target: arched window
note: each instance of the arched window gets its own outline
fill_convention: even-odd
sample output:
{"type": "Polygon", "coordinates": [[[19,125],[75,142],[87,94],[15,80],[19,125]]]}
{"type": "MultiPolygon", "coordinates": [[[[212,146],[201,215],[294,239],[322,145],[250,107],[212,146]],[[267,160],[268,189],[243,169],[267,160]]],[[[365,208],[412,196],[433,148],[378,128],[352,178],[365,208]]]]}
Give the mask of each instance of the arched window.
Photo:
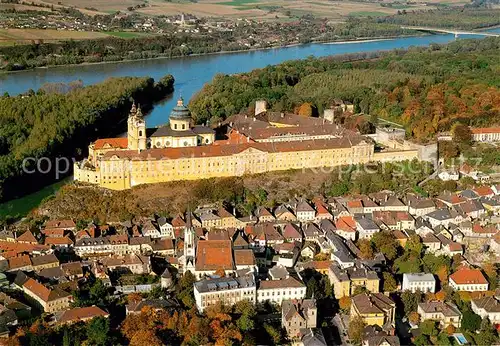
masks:
{"type": "Polygon", "coordinates": [[[185,127],[185,124],[182,124],[182,128],[184,131],[185,127]]]}
{"type": "Polygon", "coordinates": [[[174,124],[174,129],[177,129],[177,124],[174,124]]]}
{"type": "Polygon", "coordinates": [[[142,136],[142,130],[139,131],[139,136],[142,136]]]}
{"type": "Polygon", "coordinates": [[[205,141],[207,144],[210,142],[209,138],[206,138],[205,141]]]}

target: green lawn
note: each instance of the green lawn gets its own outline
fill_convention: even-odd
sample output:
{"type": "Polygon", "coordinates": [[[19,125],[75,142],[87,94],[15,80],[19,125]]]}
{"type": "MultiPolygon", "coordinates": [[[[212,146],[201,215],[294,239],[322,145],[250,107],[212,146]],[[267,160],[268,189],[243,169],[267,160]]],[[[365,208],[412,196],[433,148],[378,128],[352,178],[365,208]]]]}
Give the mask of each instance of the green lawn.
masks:
{"type": "Polygon", "coordinates": [[[223,2],[218,2],[217,4],[224,5],[237,6],[235,7],[242,6],[246,6],[250,4],[253,4],[258,3],[262,0],[231,0],[233,1],[223,2]]]}
{"type": "Polygon", "coordinates": [[[22,217],[27,215],[31,210],[39,206],[42,200],[47,197],[55,194],[59,189],[61,187],[68,182],[72,178],[68,178],[63,180],[59,182],[48,186],[34,193],[18,199],[13,200],[0,204],[0,218],[4,218],[6,216],[16,217],[18,216],[22,217]]]}
{"type": "Polygon", "coordinates": [[[360,17],[366,17],[370,16],[372,17],[385,16],[389,15],[387,13],[374,11],[354,11],[356,12],[351,12],[350,11],[349,16],[360,17]]]}
{"type": "Polygon", "coordinates": [[[146,36],[150,35],[148,33],[132,32],[125,32],[115,31],[112,31],[108,32],[104,32],[107,34],[111,36],[113,36],[126,39],[146,36]]]}

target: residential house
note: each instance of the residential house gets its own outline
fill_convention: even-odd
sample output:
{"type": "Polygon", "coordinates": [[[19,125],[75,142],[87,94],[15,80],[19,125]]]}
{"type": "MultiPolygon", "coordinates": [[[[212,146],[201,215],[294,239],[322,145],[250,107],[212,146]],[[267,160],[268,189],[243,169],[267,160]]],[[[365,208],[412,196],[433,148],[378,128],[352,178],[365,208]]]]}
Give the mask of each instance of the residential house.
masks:
{"type": "Polygon", "coordinates": [[[256,263],[256,259],[253,250],[249,249],[240,249],[236,250],[235,248],[234,253],[234,261],[236,269],[237,270],[245,269],[249,269],[254,272],[257,272],[258,270],[256,263]]]}
{"type": "Polygon", "coordinates": [[[327,204],[321,200],[320,199],[316,199],[314,200],[315,210],[316,208],[315,222],[319,222],[324,219],[333,220],[333,216],[330,212],[327,204]]]}
{"type": "Polygon", "coordinates": [[[357,240],[356,239],[356,223],[353,217],[354,216],[340,216],[342,217],[338,217],[335,223],[336,229],[336,233],[345,239],[357,240]]]}
{"type": "Polygon", "coordinates": [[[88,307],[79,307],[60,312],[55,315],[55,322],[60,325],[67,324],[71,324],[79,322],[86,322],[92,319],[97,317],[101,317],[108,318],[110,314],[96,306],[90,306],[88,307]]]}
{"type": "Polygon", "coordinates": [[[71,247],[72,247],[74,243],[73,242],[68,236],[63,236],[65,237],[46,237],[44,241],[44,244],[51,247],[51,248],[56,249],[60,251],[69,251],[71,247]]]}
{"type": "Polygon", "coordinates": [[[163,238],[171,238],[171,239],[175,238],[174,229],[173,225],[167,221],[168,220],[164,217],[160,217],[157,221],[158,227],[159,227],[160,235],[163,238]]]}
{"type": "Polygon", "coordinates": [[[461,267],[454,273],[449,276],[449,284],[454,290],[461,291],[487,291],[488,289],[489,283],[480,270],[465,267],[461,267]]]}
{"type": "Polygon", "coordinates": [[[462,315],[459,309],[454,305],[448,302],[436,301],[430,301],[426,302],[418,303],[417,313],[420,315],[421,321],[430,320],[437,321],[442,327],[446,327],[452,325],[458,328],[460,328],[462,315]]]}
{"type": "Polygon", "coordinates": [[[393,325],[395,320],[395,308],[396,304],[388,297],[381,293],[363,293],[352,297],[351,302],[350,319],[360,316],[367,325],[376,325],[383,327],[386,325],[393,325]]]}
{"type": "Polygon", "coordinates": [[[496,297],[482,297],[484,298],[472,299],[471,302],[471,306],[473,311],[483,319],[488,318],[491,323],[496,325],[500,325],[500,300],[496,297]]]}
{"type": "Polygon", "coordinates": [[[403,203],[400,199],[395,196],[390,196],[385,200],[380,203],[380,205],[383,209],[385,211],[399,211],[404,212],[408,211],[408,206],[403,203]]]}
{"type": "Polygon", "coordinates": [[[307,201],[303,200],[297,204],[296,208],[296,212],[297,220],[303,222],[315,221],[316,212],[314,208],[307,202],[307,201]]]}
{"type": "Polygon", "coordinates": [[[142,227],[142,235],[146,237],[146,236],[152,238],[160,238],[161,234],[159,228],[157,228],[156,223],[156,221],[154,225],[152,220],[148,219],[142,227]]]}
{"type": "Polygon", "coordinates": [[[436,208],[435,204],[433,200],[429,198],[408,198],[408,209],[409,213],[415,217],[423,216],[436,210],[436,208]]]}
{"type": "Polygon", "coordinates": [[[469,200],[465,202],[455,205],[455,209],[458,213],[469,216],[471,218],[475,219],[486,213],[486,211],[482,204],[479,200],[475,199],[473,200],[469,200]]]}
{"type": "Polygon", "coordinates": [[[240,277],[235,277],[209,278],[194,283],[194,295],[197,308],[201,312],[206,308],[221,302],[229,306],[233,305],[238,302],[244,300],[248,300],[254,304],[256,301],[256,285],[254,277],[251,275],[240,277]]]}
{"type": "Polygon", "coordinates": [[[23,283],[22,288],[23,292],[38,303],[40,304],[44,311],[48,313],[53,312],[60,311],[68,309],[72,300],[72,295],[58,288],[48,288],[34,279],[29,278],[23,283]]]}
{"type": "Polygon", "coordinates": [[[441,249],[441,242],[433,233],[429,233],[422,238],[422,242],[427,252],[431,253],[435,253],[441,249]]]}
{"type": "Polygon", "coordinates": [[[451,223],[459,223],[463,221],[463,217],[460,217],[456,211],[452,211],[447,208],[441,208],[434,211],[423,216],[425,220],[429,221],[432,227],[436,227],[440,225],[447,227],[451,223]]]}
{"type": "Polygon", "coordinates": [[[258,219],[258,222],[264,223],[265,222],[274,222],[277,220],[276,219],[272,213],[266,208],[262,207],[259,207],[256,212],[256,215],[258,219]]]}
{"type": "Polygon", "coordinates": [[[53,254],[49,254],[47,255],[37,256],[31,258],[32,266],[34,271],[39,271],[43,269],[50,268],[58,267],[59,265],[59,261],[57,257],[53,254]]]}
{"type": "Polygon", "coordinates": [[[374,211],[373,214],[373,220],[379,223],[381,226],[383,228],[391,230],[409,230],[415,228],[415,221],[413,217],[406,211],[374,211]]]}
{"type": "Polygon", "coordinates": [[[327,275],[329,271],[330,266],[332,265],[332,261],[326,260],[322,260],[324,261],[309,261],[298,264],[297,264],[296,268],[299,275],[303,274],[304,270],[308,270],[307,269],[315,271],[323,275],[327,275]]]}
{"type": "Polygon", "coordinates": [[[303,258],[307,258],[311,259],[319,252],[315,243],[307,242],[301,250],[300,255],[303,258]]]}
{"type": "Polygon", "coordinates": [[[290,242],[297,241],[301,242],[302,240],[302,234],[299,226],[293,223],[288,222],[285,226],[283,230],[283,237],[284,237],[286,241],[290,242]]]}
{"type": "Polygon", "coordinates": [[[328,277],[333,286],[334,292],[334,296],[338,299],[343,297],[352,295],[357,287],[363,287],[373,293],[379,293],[380,280],[376,272],[368,269],[362,266],[356,266],[344,269],[343,269],[333,263],[329,268],[328,273],[328,277]]]}
{"type": "Polygon", "coordinates": [[[423,293],[432,292],[430,293],[435,293],[436,287],[436,281],[433,275],[429,273],[403,273],[402,291],[408,290],[414,293],[418,290],[423,293]]]}
{"type": "Polygon", "coordinates": [[[76,241],[74,248],[76,254],[81,257],[85,257],[91,255],[95,256],[95,255],[124,254],[129,253],[129,238],[125,235],[112,235],[114,236],[109,236],[94,238],[91,237],[89,238],[84,237],[76,241]]]}
{"type": "Polygon", "coordinates": [[[22,256],[17,256],[9,258],[8,261],[8,272],[19,271],[19,270],[26,271],[32,271],[33,269],[30,257],[29,255],[20,255],[22,256]]]}
{"type": "Polygon", "coordinates": [[[73,232],[76,231],[76,225],[74,221],[72,220],[48,220],[45,224],[45,229],[59,229],[71,231],[73,232]]]}
{"type": "Polygon", "coordinates": [[[306,226],[305,227],[304,234],[306,242],[307,241],[312,241],[314,242],[318,240],[318,238],[324,234],[314,223],[311,223],[306,226]]]}
{"type": "Polygon", "coordinates": [[[444,181],[458,181],[460,177],[460,175],[458,171],[454,170],[442,170],[444,171],[440,171],[438,175],[439,179],[440,179],[444,181]]]}
{"type": "Polygon", "coordinates": [[[38,242],[36,238],[34,236],[32,232],[28,230],[23,233],[16,238],[16,242],[19,243],[38,244],[38,242]]]}
{"type": "Polygon", "coordinates": [[[275,216],[278,221],[297,221],[297,220],[296,216],[292,213],[288,207],[284,205],[279,205],[281,206],[278,206],[274,213],[275,216]]]}
{"type": "Polygon", "coordinates": [[[102,265],[109,271],[115,271],[121,273],[144,274],[149,274],[151,271],[151,261],[149,256],[145,256],[133,254],[129,254],[125,255],[119,255],[115,256],[105,257],[100,260],[102,265]]]}
{"type": "Polygon", "coordinates": [[[380,230],[377,224],[369,217],[361,216],[363,217],[355,217],[356,227],[360,239],[371,239],[374,234],[380,230]]]}
{"type": "Polygon", "coordinates": [[[284,300],[297,299],[304,299],[306,294],[306,286],[301,282],[289,275],[287,278],[280,280],[266,280],[260,281],[257,291],[257,302],[262,303],[269,301],[275,304],[281,305],[284,300]]]}
{"type": "Polygon", "coordinates": [[[329,241],[332,247],[331,258],[334,261],[343,269],[354,266],[355,259],[346,245],[343,239],[339,235],[334,233],[330,231],[326,235],[327,240],[329,241]]]}
{"type": "Polygon", "coordinates": [[[316,328],[317,322],[317,311],[315,299],[304,299],[300,300],[285,300],[282,304],[282,326],[286,331],[290,339],[297,339],[301,337],[301,333],[304,328],[316,328]]]}

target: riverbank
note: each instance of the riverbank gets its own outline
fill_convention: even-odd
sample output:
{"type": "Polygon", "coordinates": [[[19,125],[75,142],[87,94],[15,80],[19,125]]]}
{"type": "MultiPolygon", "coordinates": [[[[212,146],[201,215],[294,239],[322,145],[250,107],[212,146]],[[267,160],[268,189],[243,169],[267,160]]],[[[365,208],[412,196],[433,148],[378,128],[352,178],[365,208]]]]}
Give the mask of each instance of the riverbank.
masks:
{"type": "Polygon", "coordinates": [[[105,65],[141,61],[168,60],[195,57],[231,54],[235,54],[249,52],[254,52],[303,46],[314,44],[334,44],[363,43],[374,42],[415,37],[432,36],[434,34],[417,34],[413,35],[401,35],[377,37],[368,37],[352,39],[334,40],[315,40],[305,43],[294,43],[286,45],[279,45],[268,47],[254,48],[234,50],[223,50],[215,52],[203,53],[198,53],[186,55],[166,56],[161,56],[150,58],[127,59],[112,61],[89,62],[85,62],[78,64],[72,64],[50,65],[11,71],[0,70],[0,76],[2,75],[27,72],[35,70],[45,70],[53,68],[64,67],[90,66],[97,65],[105,65]]]}

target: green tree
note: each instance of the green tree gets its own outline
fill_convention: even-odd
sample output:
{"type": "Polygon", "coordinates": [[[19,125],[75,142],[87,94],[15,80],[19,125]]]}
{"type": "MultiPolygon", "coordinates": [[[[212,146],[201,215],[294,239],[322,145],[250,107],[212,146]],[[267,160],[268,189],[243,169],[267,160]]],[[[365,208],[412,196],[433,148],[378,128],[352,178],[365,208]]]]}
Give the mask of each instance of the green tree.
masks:
{"type": "Polygon", "coordinates": [[[388,272],[384,272],[383,275],[383,291],[386,292],[393,292],[397,290],[397,283],[394,277],[394,275],[388,272]]]}
{"type": "Polygon", "coordinates": [[[401,298],[404,306],[404,310],[405,316],[409,316],[410,313],[413,312],[417,311],[418,303],[420,303],[422,299],[422,293],[418,291],[414,293],[408,290],[406,290],[401,294],[401,298]]]}
{"type": "Polygon", "coordinates": [[[264,325],[264,329],[266,332],[271,338],[271,339],[275,345],[279,345],[281,342],[281,334],[280,330],[269,324],[265,323],[264,325]]]}
{"type": "Polygon", "coordinates": [[[343,181],[338,181],[331,184],[329,191],[329,195],[335,197],[342,196],[348,193],[349,191],[349,184],[343,181]]]}
{"type": "Polygon", "coordinates": [[[444,346],[452,346],[452,342],[450,341],[450,337],[445,333],[440,333],[437,338],[437,345],[444,346]]]}
{"type": "Polygon", "coordinates": [[[432,320],[423,320],[419,325],[419,327],[422,333],[428,336],[434,336],[438,334],[438,331],[436,327],[436,322],[432,320]]]}
{"type": "Polygon", "coordinates": [[[356,343],[361,343],[363,335],[363,331],[366,326],[366,324],[361,316],[356,316],[350,320],[348,327],[349,338],[356,343]]]}
{"type": "Polygon", "coordinates": [[[452,137],[454,142],[462,144],[469,145],[472,143],[472,133],[469,127],[466,125],[459,123],[455,123],[452,127],[451,131],[452,133],[452,137]]]}
{"type": "Polygon", "coordinates": [[[371,241],[374,247],[377,251],[382,252],[387,259],[392,261],[396,258],[398,249],[398,244],[395,238],[390,232],[386,231],[381,231],[383,232],[378,232],[373,235],[371,241]]]}
{"type": "Polygon", "coordinates": [[[109,321],[107,318],[101,317],[96,317],[91,320],[87,325],[86,332],[88,340],[90,344],[100,346],[107,345],[109,341],[109,332],[110,330],[109,325],[109,321]]]}
{"type": "Polygon", "coordinates": [[[431,345],[431,343],[429,339],[426,335],[422,334],[421,334],[414,339],[413,343],[417,346],[427,346],[431,345]]]}
{"type": "Polygon", "coordinates": [[[473,312],[470,308],[466,308],[463,312],[462,317],[461,328],[467,331],[474,332],[478,330],[480,328],[481,324],[481,317],[473,312]]]}

